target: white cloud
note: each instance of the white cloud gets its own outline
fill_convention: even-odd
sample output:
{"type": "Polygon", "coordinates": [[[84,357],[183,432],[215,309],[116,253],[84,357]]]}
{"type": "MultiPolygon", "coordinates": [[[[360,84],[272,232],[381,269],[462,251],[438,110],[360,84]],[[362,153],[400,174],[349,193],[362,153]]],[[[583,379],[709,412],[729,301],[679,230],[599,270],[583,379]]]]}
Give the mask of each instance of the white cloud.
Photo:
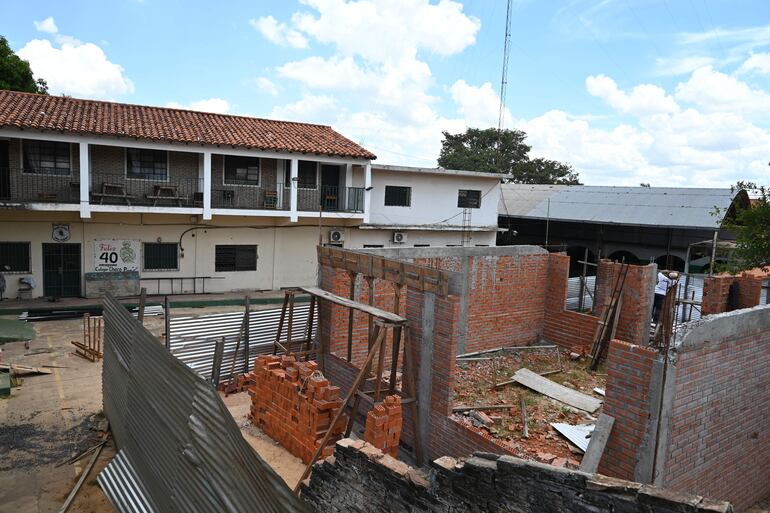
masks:
{"type": "MultiPolygon", "coordinates": [[[[499,119],[500,98],[490,82],[486,82],[482,86],[476,87],[468,84],[462,79],[455,82],[450,88],[450,93],[459,113],[468,126],[482,128],[497,127],[499,119]]],[[[512,119],[510,112],[506,107],[504,115],[504,125],[510,129],[512,119]]]]}
{"type": "Polygon", "coordinates": [[[751,88],[748,84],[734,77],[718,71],[707,65],[693,72],[688,81],[677,85],[675,95],[677,100],[691,103],[708,112],[739,112],[751,115],[761,115],[770,113],[770,94],[760,89],[751,88]]]}
{"type": "Polygon", "coordinates": [[[655,71],[657,75],[666,76],[671,76],[686,75],[701,67],[714,64],[714,58],[706,56],[686,56],[684,57],[660,58],[655,59],[655,71]]]}
{"type": "Polygon", "coordinates": [[[258,89],[271,95],[272,96],[277,96],[279,93],[279,89],[277,85],[272,81],[266,77],[260,76],[255,80],[255,84],[258,89]]]}
{"type": "Polygon", "coordinates": [[[762,74],[766,75],[770,74],[770,53],[757,53],[751,55],[738,69],[735,73],[739,75],[751,73],[762,74]]]}
{"type": "Polygon", "coordinates": [[[615,81],[604,75],[586,77],[586,87],[589,94],[600,98],[615,110],[621,113],[639,116],[646,116],[665,113],[672,113],[677,111],[679,107],[671,96],[667,95],[664,89],[655,85],[647,84],[636,85],[629,94],[619,89],[615,81]]]}
{"type": "Polygon", "coordinates": [[[259,32],[269,41],[278,45],[296,48],[307,48],[308,42],[306,38],[298,31],[290,28],[284,23],[280,23],[272,16],[268,16],[257,19],[251,19],[249,22],[251,26],[259,32]]]}
{"type": "Polygon", "coordinates": [[[287,105],[274,107],[268,117],[275,119],[306,122],[310,122],[324,124],[329,124],[340,111],[334,98],[320,95],[322,96],[307,96],[296,102],[287,105]]]}
{"type": "Polygon", "coordinates": [[[185,105],[175,102],[169,102],[165,107],[172,108],[191,110],[214,113],[225,114],[230,111],[231,107],[228,101],[221,98],[210,98],[208,99],[203,99],[195,101],[185,105]]]}
{"type": "Polygon", "coordinates": [[[46,80],[52,93],[92,98],[109,98],[134,91],[134,86],[131,80],[125,75],[123,67],[110,61],[100,47],[92,43],[64,42],[57,48],[47,40],[33,39],[16,53],[22,58],[28,60],[35,76],[46,80]]]}
{"type": "Polygon", "coordinates": [[[33,21],[36,30],[40,32],[54,34],[58,32],[58,28],[53,17],[50,16],[41,21],[33,21]]]}

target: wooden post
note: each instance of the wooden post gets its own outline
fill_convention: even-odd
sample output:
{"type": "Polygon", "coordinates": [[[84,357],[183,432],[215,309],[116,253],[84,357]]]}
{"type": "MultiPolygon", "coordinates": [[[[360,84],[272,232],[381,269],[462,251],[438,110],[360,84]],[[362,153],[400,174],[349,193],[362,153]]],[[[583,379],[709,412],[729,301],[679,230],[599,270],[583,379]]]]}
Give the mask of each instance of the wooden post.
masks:
{"type": "Polygon", "coordinates": [[[250,296],[246,295],[244,299],[244,318],[243,322],[244,326],[244,367],[243,372],[248,374],[250,367],[249,363],[250,357],[250,296]]]}
{"type": "Polygon", "coordinates": [[[138,318],[139,323],[143,324],[145,306],[146,302],[146,288],[142,287],[140,291],[138,318]]]}
{"type": "MultiPolygon", "coordinates": [[[[306,329],[306,343],[304,349],[309,352],[312,347],[313,329],[314,316],[316,305],[316,297],[311,295],[308,315],[306,329]]],[[[304,360],[308,361],[310,357],[309,353],[307,353],[304,360]]]]}
{"type": "MultiPolygon", "coordinates": [[[[374,303],[374,277],[367,277],[367,281],[369,290],[368,295],[368,304],[373,307],[374,303]]],[[[369,314],[368,321],[368,337],[369,349],[371,349],[373,341],[373,324],[374,318],[369,314]]]]}
{"type": "Polygon", "coordinates": [[[418,407],[430,407],[430,405],[418,405],[415,375],[417,369],[414,362],[415,358],[411,336],[411,331],[408,326],[404,326],[404,362],[402,379],[403,383],[402,390],[403,394],[414,399],[407,404],[412,418],[414,437],[414,452],[417,465],[419,467],[423,466],[422,449],[422,442],[418,422],[418,407]]]}
{"type": "MultiPolygon", "coordinates": [[[[347,361],[350,362],[352,361],[352,340],[353,336],[354,314],[354,309],[349,309],[348,319],[347,356],[347,361]]],[[[356,274],[352,272],[349,273],[350,281],[350,299],[355,302],[355,290],[356,274]]]]}
{"type": "Polygon", "coordinates": [[[289,295],[289,304],[287,334],[287,338],[285,346],[287,350],[287,354],[291,354],[293,352],[292,341],[293,326],[294,304],[295,300],[294,291],[291,291],[289,295]]]}
{"type": "MultiPolygon", "coordinates": [[[[345,437],[349,437],[352,431],[353,426],[355,422],[355,416],[357,412],[360,401],[360,397],[357,393],[354,398],[352,409],[345,432],[345,437]]],[[[372,348],[381,335],[384,339],[385,329],[378,324],[374,326],[373,339],[369,344],[372,348]]],[[[361,371],[365,376],[369,374],[370,366],[372,358],[368,358],[361,371]]],[[[370,357],[373,353],[373,349],[369,349],[370,357]]],[[[343,404],[347,406],[347,402],[343,404]]]]}
{"type": "Polygon", "coordinates": [[[367,369],[371,364],[374,356],[381,348],[384,337],[385,330],[378,325],[378,335],[371,348],[365,362],[364,366],[358,374],[343,402],[329,425],[329,427],[314,454],[297,483],[294,489],[296,495],[299,491],[303,480],[307,478],[311,470],[313,465],[325,447],[330,437],[334,427],[343,413],[345,407],[353,396],[358,397],[357,392],[365,376],[367,369]]]}
{"type": "Polygon", "coordinates": [[[288,303],[289,291],[285,291],[285,294],[278,326],[274,345],[273,350],[273,355],[277,354],[277,349],[282,335],[284,322],[288,303]]]}
{"type": "MultiPolygon", "coordinates": [[[[395,390],[397,374],[398,360],[400,352],[400,346],[402,326],[395,326],[393,330],[392,340],[391,363],[391,370],[389,378],[389,393],[393,394],[395,390]]],[[[402,286],[394,283],[394,313],[399,314],[400,310],[400,302],[402,286]]]]}
{"type": "Polygon", "coordinates": [[[218,386],[220,380],[221,372],[221,368],[223,356],[225,340],[225,337],[220,337],[222,338],[215,342],[215,347],[212,365],[212,376],[211,381],[215,388],[218,386]]]}
{"type": "Polygon", "coordinates": [[[170,338],[171,334],[170,321],[171,317],[170,310],[170,304],[167,294],[164,298],[164,313],[165,317],[164,321],[165,343],[165,347],[167,351],[170,351],[170,338]]]}

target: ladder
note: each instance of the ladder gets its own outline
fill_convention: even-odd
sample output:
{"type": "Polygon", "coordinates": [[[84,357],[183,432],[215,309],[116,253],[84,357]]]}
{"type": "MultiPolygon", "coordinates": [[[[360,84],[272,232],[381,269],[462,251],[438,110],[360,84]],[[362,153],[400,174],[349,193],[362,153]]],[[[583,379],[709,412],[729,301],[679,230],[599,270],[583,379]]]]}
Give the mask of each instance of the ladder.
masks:
{"type": "Polygon", "coordinates": [[[610,340],[614,337],[620,313],[622,302],[622,294],[626,277],[628,272],[629,265],[622,262],[620,270],[614,281],[612,293],[605,305],[598,323],[589,357],[589,362],[588,369],[592,371],[597,370],[598,366],[610,340]]]}

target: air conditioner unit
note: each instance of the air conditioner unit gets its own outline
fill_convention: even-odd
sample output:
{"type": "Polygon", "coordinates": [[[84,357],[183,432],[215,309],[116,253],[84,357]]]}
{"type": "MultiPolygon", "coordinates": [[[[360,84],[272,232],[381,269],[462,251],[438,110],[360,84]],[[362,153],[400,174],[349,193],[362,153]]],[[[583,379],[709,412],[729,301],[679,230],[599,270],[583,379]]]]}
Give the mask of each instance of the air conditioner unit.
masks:
{"type": "Polygon", "coordinates": [[[343,242],[344,240],[344,231],[340,230],[331,230],[329,233],[329,241],[333,243],[343,242]]]}
{"type": "Polygon", "coordinates": [[[398,244],[402,244],[406,242],[407,240],[407,234],[404,232],[394,232],[393,237],[393,242],[398,244]]]}

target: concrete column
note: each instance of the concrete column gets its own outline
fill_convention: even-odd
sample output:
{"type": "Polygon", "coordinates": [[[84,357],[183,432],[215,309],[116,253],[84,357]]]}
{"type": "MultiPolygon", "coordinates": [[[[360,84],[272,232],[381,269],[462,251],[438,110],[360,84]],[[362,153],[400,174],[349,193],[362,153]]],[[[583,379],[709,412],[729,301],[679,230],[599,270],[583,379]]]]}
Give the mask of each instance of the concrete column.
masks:
{"type": "Polygon", "coordinates": [[[80,218],[91,218],[90,201],[90,155],[88,143],[78,142],[79,150],[79,194],[80,218]]]}
{"type": "Polygon", "coordinates": [[[420,357],[420,362],[417,380],[417,398],[418,402],[417,427],[420,434],[422,458],[424,462],[430,461],[429,456],[431,403],[432,399],[434,331],[435,327],[435,294],[428,292],[424,292],[421,324],[420,357]]]}
{"type": "Polygon", "coordinates": [[[296,158],[291,159],[290,172],[291,181],[290,198],[290,222],[298,222],[298,173],[298,159],[296,158]]]}
{"type": "Polygon", "coordinates": [[[276,183],[277,205],[279,209],[283,207],[283,185],[285,182],[286,164],[285,160],[279,160],[278,163],[276,175],[276,183]]]}
{"type": "Polygon", "coordinates": [[[372,185],[371,170],[371,163],[367,162],[365,166],[364,173],[364,185],[365,189],[364,198],[364,218],[363,220],[365,224],[370,223],[371,197],[371,189],[372,185]]]}
{"type": "Polygon", "coordinates": [[[203,154],[203,220],[209,220],[212,218],[211,205],[211,195],[212,181],[211,177],[212,173],[212,155],[210,151],[204,151],[203,154]]]}

